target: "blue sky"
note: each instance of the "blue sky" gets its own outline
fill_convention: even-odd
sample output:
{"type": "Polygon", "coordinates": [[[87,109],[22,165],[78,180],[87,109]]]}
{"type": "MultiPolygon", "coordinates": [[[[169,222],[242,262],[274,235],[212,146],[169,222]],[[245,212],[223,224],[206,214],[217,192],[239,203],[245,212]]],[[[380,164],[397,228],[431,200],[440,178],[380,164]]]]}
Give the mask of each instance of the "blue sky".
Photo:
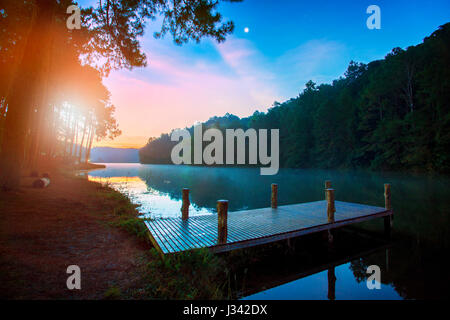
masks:
{"type": "MultiPolygon", "coordinates": [[[[191,43],[180,46],[175,45],[168,34],[165,39],[154,40],[153,34],[160,26],[157,20],[150,23],[141,42],[148,59],[148,67],[139,69],[114,71],[104,82],[112,93],[112,99],[117,108],[116,116],[124,134],[115,142],[122,145],[143,144],[149,136],[157,136],[174,128],[189,126],[196,121],[206,121],[209,117],[230,112],[242,117],[250,115],[256,110],[265,111],[275,101],[283,101],[299,95],[308,79],[318,83],[329,82],[343,74],[351,60],[367,63],[377,59],[381,59],[395,47],[405,47],[418,44],[441,25],[450,21],[450,0],[420,1],[356,1],[246,0],[241,3],[221,3],[219,9],[225,20],[234,20],[236,28],[225,43],[219,45],[211,40],[205,39],[199,44],[191,43]],[[365,12],[369,5],[378,5],[381,10],[381,30],[369,30],[365,24],[369,15],[365,12]]],[[[82,6],[97,1],[79,1],[82,6]]]]}
{"type": "MultiPolygon", "coordinates": [[[[269,0],[247,0],[241,3],[228,3],[222,6],[222,12],[226,18],[233,20],[237,26],[233,37],[244,39],[265,58],[267,63],[274,65],[281,59],[290,58],[285,64],[281,65],[277,77],[285,89],[280,94],[286,98],[296,95],[310,77],[318,82],[328,82],[343,74],[350,60],[368,62],[382,58],[394,47],[405,47],[420,43],[424,37],[436,30],[438,26],[450,21],[450,1],[341,1],[319,0],[312,1],[292,0],[277,1],[269,0]],[[365,11],[370,4],[377,4],[381,10],[382,30],[369,30],[366,26],[366,21],[369,16],[365,11]],[[244,32],[245,26],[250,29],[249,33],[244,32]],[[321,62],[316,64],[317,59],[321,62]]],[[[199,50],[198,54],[209,55],[199,50]]]]}

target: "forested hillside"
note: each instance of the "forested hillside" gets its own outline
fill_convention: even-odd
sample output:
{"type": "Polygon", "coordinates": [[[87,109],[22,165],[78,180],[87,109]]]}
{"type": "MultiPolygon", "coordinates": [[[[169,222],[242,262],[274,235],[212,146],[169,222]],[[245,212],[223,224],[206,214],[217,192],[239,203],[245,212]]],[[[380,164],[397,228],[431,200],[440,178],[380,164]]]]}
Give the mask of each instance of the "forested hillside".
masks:
{"type": "Polygon", "coordinates": [[[95,163],[99,162],[100,163],[135,163],[139,162],[138,149],[130,148],[123,148],[101,147],[93,147],[90,156],[90,161],[95,163]]]}
{"type": "MultiPolygon", "coordinates": [[[[256,111],[252,116],[242,119],[232,115],[211,118],[203,125],[222,129],[231,128],[280,129],[280,163],[282,167],[317,168],[364,168],[390,170],[409,170],[450,172],[450,115],[449,111],[450,91],[450,23],[446,23],[419,44],[405,49],[395,48],[383,59],[366,64],[351,62],[344,76],[328,84],[317,85],[311,81],[306,84],[306,88],[296,97],[282,103],[277,102],[265,113],[256,111]]],[[[170,163],[170,152],[175,142],[170,142],[170,135],[164,134],[157,138],[151,138],[146,146],[140,150],[140,160],[144,163],[170,163]]]]}

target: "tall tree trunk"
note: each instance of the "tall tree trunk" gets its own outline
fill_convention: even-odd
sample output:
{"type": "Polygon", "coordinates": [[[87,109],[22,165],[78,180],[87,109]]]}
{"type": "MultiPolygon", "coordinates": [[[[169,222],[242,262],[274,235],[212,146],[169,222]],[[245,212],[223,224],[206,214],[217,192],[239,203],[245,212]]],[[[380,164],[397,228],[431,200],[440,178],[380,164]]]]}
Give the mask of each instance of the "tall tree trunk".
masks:
{"type": "Polygon", "coordinates": [[[48,129],[45,140],[45,149],[47,160],[50,161],[53,157],[54,146],[58,144],[58,137],[55,129],[56,125],[55,126],[56,122],[55,120],[57,116],[57,114],[56,116],[57,110],[53,104],[50,108],[49,118],[48,129]]]}
{"type": "MultiPolygon", "coordinates": [[[[25,51],[25,47],[28,41],[20,41],[14,53],[13,66],[11,69],[12,70],[8,78],[7,85],[3,88],[0,89],[2,98],[2,106],[0,124],[0,130],[3,130],[0,134],[0,155],[3,142],[3,135],[6,117],[6,108],[8,105],[8,99],[14,79],[14,77],[21,62],[23,58],[25,51]]],[[[27,27],[27,31],[24,36],[25,40],[28,39],[34,25],[36,17],[37,10],[33,10],[31,18],[29,23],[27,27]]]]}
{"type": "Polygon", "coordinates": [[[93,129],[92,118],[89,123],[88,134],[87,142],[86,145],[85,158],[84,162],[87,163],[88,161],[88,150],[91,139],[93,129]]]}
{"type": "Polygon", "coordinates": [[[78,158],[78,163],[81,163],[82,153],[83,151],[83,147],[85,136],[87,129],[87,122],[88,118],[86,115],[85,119],[83,129],[82,139],[81,140],[79,153],[78,158]]]}
{"type": "Polygon", "coordinates": [[[69,137],[72,131],[71,131],[70,127],[73,115],[73,114],[68,108],[64,108],[67,109],[66,113],[69,112],[70,112],[70,116],[67,120],[67,124],[64,129],[65,131],[65,141],[64,146],[63,159],[66,160],[67,154],[67,148],[69,137]]]}
{"type": "MultiPolygon", "coordinates": [[[[46,133],[45,126],[45,121],[51,111],[50,106],[48,102],[48,87],[50,75],[51,54],[53,51],[53,43],[54,35],[50,36],[49,45],[49,51],[47,57],[48,61],[45,62],[42,72],[43,73],[42,86],[42,90],[39,96],[38,102],[40,106],[39,110],[39,116],[37,120],[38,121],[34,138],[35,142],[34,149],[30,150],[30,166],[33,171],[37,170],[39,167],[39,163],[41,152],[41,145],[46,133]]],[[[53,18],[50,27],[50,32],[53,33],[53,18]]]]}
{"type": "Polygon", "coordinates": [[[1,100],[0,117],[0,155],[1,153],[1,142],[3,139],[4,128],[6,116],[7,100],[8,99],[4,98],[1,100]]]}
{"type": "Polygon", "coordinates": [[[45,132],[45,119],[47,118],[49,109],[44,98],[41,106],[39,111],[38,120],[36,118],[37,124],[33,137],[34,142],[30,151],[29,162],[29,166],[33,171],[38,169],[39,165],[39,157],[41,153],[41,143],[43,139],[45,132]]]}
{"type": "Polygon", "coordinates": [[[74,153],[72,155],[74,159],[77,157],[78,144],[79,126],[78,116],[75,121],[76,121],[75,126],[75,133],[73,147],[74,145],[74,153]]]}
{"type": "Polygon", "coordinates": [[[55,3],[54,0],[42,0],[35,3],[36,17],[32,22],[31,30],[26,42],[25,51],[20,64],[15,75],[8,98],[8,110],[5,125],[5,130],[2,143],[2,152],[0,160],[0,187],[7,189],[19,188],[20,182],[20,173],[24,158],[25,152],[25,144],[27,132],[29,128],[29,114],[34,107],[33,102],[36,101],[36,96],[42,88],[41,83],[43,75],[42,71],[46,69],[45,64],[50,51],[51,33],[51,24],[53,20],[55,3]]]}
{"type": "MultiPolygon", "coordinates": [[[[75,140],[77,128],[77,116],[74,114],[72,127],[71,138],[70,152],[69,157],[70,155],[70,161],[72,161],[75,144],[75,140]]],[[[72,112],[74,112],[73,110],[72,112]]]]}
{"type": "Polygon", "coordinates": [[[91,149],[92,148],[92,144],[95,134],[95,128],[93,124],[92,126],[92,130],[89,143],[88,148],[86,152],[86,156],[85,161],[87,163],[89,161],[91,149]]]}

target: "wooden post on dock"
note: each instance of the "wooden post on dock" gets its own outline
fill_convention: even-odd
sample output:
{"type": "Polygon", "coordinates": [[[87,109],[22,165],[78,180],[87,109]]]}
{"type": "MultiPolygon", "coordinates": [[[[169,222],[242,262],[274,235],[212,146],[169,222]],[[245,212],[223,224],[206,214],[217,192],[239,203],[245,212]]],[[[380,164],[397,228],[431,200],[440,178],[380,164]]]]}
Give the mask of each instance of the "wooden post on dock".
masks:
{"type": "Polygon", "coordinates": [[[271,207],[274,209],[278,208],[277,207],[277,197],[278,185],[276,184],[272,184],[271,187],[271,207]]]}
{"type": "Polygon", "coordinates": [[[326,191],[327,189],[331,189],[331,182],[330,180],[326,180],[325,182],[325,200],[327,200],[327,191],[326,191]]]}
{"type": "Polygon", "coordinates": [[[218,244],[223,244],[227,243],[227,227],[228,205],[228,200],[218,200],[217,202],[218,224],[218,244]]]}
{"type": "Polygon", "coordinates": [[[189,217],[189,208],[190,204],[189,195],[189,189],[187,188],[183,188],[182,191],[182,205],[181,209],[182,213],[182,218],[183,220],[187,220],[189,217]]]}
{"type": "Polygon", "coordinates": [[[385,207],[387,210],[391,210],[392,209],[391,204],[391,185],[389,184],[384,184],[384,191],[385,203],[385,207]]]}
{"type": "Polygon", "coordinates": [[[329,188],[327,189],[326,189],[327,209],[327,214],[329,224],[334,222],[334,212],[336,211],[335,208],[335,202],[334,189],[329,188]]]}
{"type": "MultiPolygon", "coordinates": [[[[335,202],[334,189],[330,188],[328,188],[324,191],[326,191],[327,209],[327,213],[328,223],[334,223],[334,218],[335,206],[335,202]]],[[[331,245],[333,242],[333,235],[330,229],[328,231],[328,243],[331,245]]]]}
{"type": "MultiPolygon", "coordinates": [[[[391,199],[391,185],[389,184],[384,184],[385,209],[388,210],[392,210],[391,199]]],[[[392,224],[392,215],[389,215],[384,217],[384,231],[387,236],[390,236],[392,224]]]]}

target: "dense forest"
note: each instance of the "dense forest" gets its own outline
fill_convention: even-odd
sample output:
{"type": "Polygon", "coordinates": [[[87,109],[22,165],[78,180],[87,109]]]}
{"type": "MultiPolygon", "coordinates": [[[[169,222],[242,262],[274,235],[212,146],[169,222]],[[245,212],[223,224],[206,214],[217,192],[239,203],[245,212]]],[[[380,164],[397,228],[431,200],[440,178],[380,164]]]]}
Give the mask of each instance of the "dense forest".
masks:
{"type": "MultiPolygon", "coordinates": [[[[318,85],[311,81],[307,83],[305,89],[296,97],[282,103],[276,102],[266,113],[256,111],[252,116],[241,119],[236,116],[227,114],[223,117],[214,117],[203,123],[204,129],[214,127],[223,131],[228,128],[280,129],[280,165],[284,167],[307,168],[367,168],[377,170],[403,170],[437,172],[450,172],[450,114],[449,110],[450,92],[450,23],[446,23],[429,36],[421,44],[404,49],[395,48],[382,60],[374,61],[367,64],[351,62],[343,76],[329,84],[318,85]]],[[[140,150],[140,162],[145,163],[171,163],[170,155],[172,148],[176,143],[171,141],[169,134],[163,134],[158,138],[150,138],[146,146],[140,150]]]]}

